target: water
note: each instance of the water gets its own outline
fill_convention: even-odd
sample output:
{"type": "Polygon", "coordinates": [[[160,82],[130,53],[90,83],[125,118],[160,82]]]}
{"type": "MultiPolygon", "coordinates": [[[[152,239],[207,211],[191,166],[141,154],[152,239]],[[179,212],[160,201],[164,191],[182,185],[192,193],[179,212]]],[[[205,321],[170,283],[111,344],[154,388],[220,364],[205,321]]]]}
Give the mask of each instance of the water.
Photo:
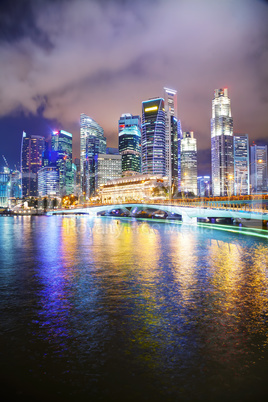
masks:
{"type": "Polygon", "coordinates": [[[42,216],[38,217],[1,217],[0,222],[0,290],[1,329],[0,340],[1,393],[29,401],[151,401],[246,401],[257,400],[267,391],[268,357],[267,341],[268,337],[268,240],[205,228],[183,225],[108,218],[42,216]]]}

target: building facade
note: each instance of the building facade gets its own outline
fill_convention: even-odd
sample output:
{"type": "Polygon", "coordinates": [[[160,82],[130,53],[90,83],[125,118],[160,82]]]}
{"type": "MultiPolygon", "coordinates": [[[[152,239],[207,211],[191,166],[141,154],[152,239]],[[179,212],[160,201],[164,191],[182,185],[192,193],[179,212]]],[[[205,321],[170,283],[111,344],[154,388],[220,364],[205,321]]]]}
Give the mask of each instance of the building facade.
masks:
{"type": "Polygon", "coordinates": [[[68,132],[63,130],[54,131],[51,138],[52,163],[55,163],[59,171],[59,186],[60,196],[63,196],[72,194],[74,190],[74,180],[72,168],[72,134],[68,132]]]}
{"type": "Polygon", "coordinates": [[[248,195],[250,191],[250,187],[249,164],[249,149],[248,134],[235,134],[233,138],[234,158],[234,195],[248,195]]]}
{"type": "Polygon", "coordinates": [[[121,155],[103,154],[98,154],[97,157],[97,167],[96,172],[97,170],[96,181],[96,188],[98,188],[102,185],[106,184],[108,181],[122,177],[122,159],[121,155]]]}
{"type": "Polygon", "coordinates": [[[210,197],[211,193],[211,185],[210,176],[198,176],[197,179],[197,193],[198,197],[210,197]]]}
{"type": "Polygon", "coordinates": [[[87,199],[88,198],[92,197],[95,193],[97,189],[98,185],[97,179],[98,165],[98,154],[100,154],[100,150],[101,146],[100,142],[100,138],[98,137],[89,136],[86,140],[86,158],[84,162],[84,171],[82,185],[83,191],[87,199]]]}
{"type": "Polygon", "coordinates": [[[178,154],[179,150],[178,141],[178,131],[177,108],[177,91],[169,88],[164,88],[164,101],[165,105],[166,125],[166,135],[165,139],[166,155],[166,174],[168,177],[169,183],[169,187],[173,186],[178,188],[178,161],[179,163],[178,154]]]}
{"type": "Polygon", "coordinates": [[[9,203],[9,198],[11,194],[10,192],[11,188],[10,177],[10,172],[9,168],[5,167],[1,168],[0,169],[0,207],[4,207],[4,208],[8,207],[9,203]]]}
{"type": "Polygon", "coordinates": [[[212,176],[212,190],[214,196],[229,196],[233,194],[234,182],[234,164],[233,141],[233,120],[231,114],[230,100],[228,96],[228,88],[216,89],[214,92],[214,98],[212,102],[211,136],[211,154],[212,176]]]}
{"type": "Polygon", "coordinates": [[[57,166],[53,166],[49,165],[42,168],[38,171],[38,196],[41,197],[46,197],[44,196],[52,197],[56,197],[60,196],[60,179],[59,170],[57,166]]]}
{"type": "Polygon", "coordinates": [[[19,170],[15,170],[11,172],[10,179],[10,187],[11,185],[10,192],[10,197],[15,198],[20,198],[22,197],[21,178],[21,172],[17,171],[19,170]]]}
{"type": "Polygon", "coordinates": [[[128,202],[133,200],[138,201],[142,201],[148,199],[154,198],[155,189],[157,189],[160,194],[162,189],[167,187],[168,183],[166,178],[164,178],[160,175],[149,175],[137,174],[139,175],[127,176],[112,180],[108,182],[104,185],[100,186],[100,196],[103,203],[113,203],[128,202]]]}
{"type": "Polygon", "coordinates": [[[267,146],[258,146],[255,144],[250,147],[251,149],[251,161],[250,165],[251,175],[251,193],[256,194],[267,194],[267,182],[268,184],[267,175],[267,146]]]}
{"type": "Polygon", "coordinates": [[[24,132],[23,132],[21,152],[21,162],[22,184],[22,197],[38,197],[38,185],[37,174],[38,170],[42,167],[42,155],[45,148],[45,141],[44,137],[40,136],[32,135],[28,135],[24,132]]]}
{"type": "Polygon", "coordinates": [[[142,174],[149,174],[166,175],[166,140],[165,121],[166,123],[165,115],[164,98],[156,98],[142,102],[142,136],[141,140],[142,156],[142,174]]]}
{"type": "Polygon", "coordinates": [[[130,114],[122,114],[118,122],[119,148],[119,152],[122,157],[122,175],[129,175],[136,174],[141,172],[141,121],[140,116],[133,116],[130,114]]]}
{"type": "Polygon", "coordinates": [[[94,120],[90,117],[83,113],[80,116],[80,174],[82,190],[85,195],[86,191],[86,180],[84,177],[84,171],[87,165],[86,161],[88,156],[87,153],[87,139],[90,138],[95,137],[99,139],[99,147],[100,153],[105,154],[106,152],[106,139],[104,136],[104,131],[102,127],[94,120]]]}
{"type": "Polygon", "coordinates": [[[181,191],[184,193],[192,193],[197,196],[197,143],[194,137],[194,133],[192,132],[183,132],[183,136],[181,140],[181,191]]]}

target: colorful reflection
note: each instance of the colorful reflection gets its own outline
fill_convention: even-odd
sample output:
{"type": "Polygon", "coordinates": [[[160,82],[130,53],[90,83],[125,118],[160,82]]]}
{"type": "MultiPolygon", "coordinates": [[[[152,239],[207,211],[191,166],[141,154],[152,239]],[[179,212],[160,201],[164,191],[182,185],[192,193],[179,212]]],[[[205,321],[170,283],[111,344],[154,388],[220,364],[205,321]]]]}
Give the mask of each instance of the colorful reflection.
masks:
{"type": "Polygon", "coordinates": [[[123,396],[125,400],[149,400],[187,400],[207,398],[211,400],[228,399],[231,394],[247,397],[265,388],[267,368],[268,270],[268,247],[265,241],[233,233],[226,233],[211,228],[125,219],[52,216],[1,220],[0,262],[1,314],[4,324],[1,340],[4,347],[2,369],[28,372],[30,381],[52,386],[67,400],[76,400],[80,396],[106,400],[111,396],[117,401],[123,396]]]}

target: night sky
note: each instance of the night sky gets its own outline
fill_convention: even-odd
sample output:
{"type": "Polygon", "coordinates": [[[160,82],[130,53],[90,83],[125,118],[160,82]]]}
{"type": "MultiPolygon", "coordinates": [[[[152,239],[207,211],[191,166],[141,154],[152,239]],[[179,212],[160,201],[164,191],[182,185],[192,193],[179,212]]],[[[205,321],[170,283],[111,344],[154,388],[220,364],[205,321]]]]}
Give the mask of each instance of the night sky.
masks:
{"type": "Polygon", "coordinates": [[[104,128],[108,146],[118,147],[117,122],[122,113],[141,114],[141,102],[151,97],[163,96],[163,86],[176,89],[178,93],[178,115],[181,120],[183,131],[193,130],[197,139],[199,174],[210,174],[210,132],[211,102],[215,88],[229,87],[235,133],[249,133],[250,143],[268,144],[268,2],[263,0],[94,0],[61,0],[56,1],[26,0],[0,1],[0,165],[4,165],[3,153],[11,166],[19,161],[22,131],[48,137],[54,129],[64,129],[74,134],[74,156],[79,158],[79,117],[82,112],[88,114],[104,128]]]}

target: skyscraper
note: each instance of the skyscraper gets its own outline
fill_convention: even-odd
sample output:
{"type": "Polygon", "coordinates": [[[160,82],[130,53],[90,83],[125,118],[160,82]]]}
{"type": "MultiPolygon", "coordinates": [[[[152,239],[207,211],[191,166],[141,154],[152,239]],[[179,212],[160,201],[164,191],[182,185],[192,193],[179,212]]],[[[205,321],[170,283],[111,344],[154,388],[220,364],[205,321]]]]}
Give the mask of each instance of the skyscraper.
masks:
{"type": "Polygon", "coordinates": [[[99,137],[90,136],[86,138],[86,158],[84,164],[84,171],[83,180],[82,184],[83,190],[88,199],[94,195],[98,185],[97,180],[98,156],[100,152],[100,146],[101,146],[99,137]]]}
{"type": "Polygon", "coordinates": [[[141,140],[142,154],[142,173],[147,174],[160,174],[164,176],[166,172],[166,161],[165,144],[166,139],[165,126],[165,117],[164,98],[155,98],[142,102],[142,136],[141,140]]]}
{"type": "Polygon", "coordinates": [[[76,180],[74,181],[75,183],[75,195],[81,195],[81,188],[80,171],[80,160],[79,158],[75,158],[74,161],[74,163],[76,167],[76,180]]]}
{"type": "Polygon", "coordinates": [[[251,147],[251,192],[257,194],[266,194],[267,192],[267,146],[258,146],[254,143],[251,147]]]}
{"type": "Polygon", "coordinates": [[[141,172],[141,121],[140,116],[133,116],[130,114],[122,114],[118,122],[119,146],[119,152],[122,157],[122,171],[123,175],[130,175],[141,172]]]}
{"type": "Polygon", "coordinates": [[[10,169],[7,167],[2,167],[4,168],[0,168],[0,207],[7,207],[9,203],[10,191],[11,187],[10,182],[10,169]]]}
{"type": "Polygon", "coordinates": [[[34,197],[38,196],[38,189],[37,174],[38,170],[42,167],[42,155],[45,148],[45,141],[44,137],[40,136],[32,135],[28,135],[24,132],[23,132],[21,152],[21,161],[22,183],[22,197],[28,197],[32,196],[34,197]]]}
{"type": "Polygon", "coordinates": [[[122,175],[122,159],[121,155],[105,154],[98,154],[97,157],[97,167],[96,169],[97,173],[97,177],[96,179],[97,183],[97,187],[107,183],[110,180],[116,179],[121,177],[122,175]]]}
{"type": "Polygon", "coordinates": [[[168,177],[169,183],[169,187],[173,186],[178,187],[178,132],[177,109],[177,91],[169,88],[164,88],[164,100],[165,104],[166,124],[166,136],[165,140],[166,154],[166,174],[168,177]]]}
{"type": "Polygon", "coordinates": [[[88,158],[87,151],[87,138],[98,138],[99,140],[98,152],[103,154],[106,153],[106,139],[104,136],[104,131],[102,127],[95,121],[90,117],[83,113],[80,116],[80,173],[82,190],[85,195],[88,188],[89,188],[87,182],[86,176],[88,176],[88,174],[85,175],[84,172],[87,165],[88,167],[87,158],[88,158]]]}
{"type": "Polygon", "coordinates": [[[80,158],[81,170],[81,174],[83,174],[83,168],[84,162],[86,158],[86,139],[89,137],[95,137],[99,138],[100,142],[100,153],[106,153],[106,139],[104,136],[104,131],[102,127],[94,120],[88,116],[82,113],[80,117],[80,158]]]}
{"type": "Polygon", "coordinates": [[[249,194],[249,153],[248,134],[235,134],[233,138],[234,144],[234,195],[245,195],[249,194]]]}
{"type": "Polygon", "coordinates": [[[21,172],[20,172],[17,170],[11,172],[10,181],[10,186],[11,184],[10,191],[10,197],[17,198],[21,198],[22,194],[21,183],[21,172]]]}
{"type": "Polygon", "coordinates": [[[52,162],[56,163],[59,171],[59,186],[60,196],[68,195],[73,193],[74,187],[72,167],[72,134],[68,132],[63,130],[54,131],[51,138],[52,162]]]}
{"type": "Polygon", "coordinates": [[[44,196],[56,197],[60,195],[59,176],[59,169],[55,166],[49,165],[42,168],[38,171],[38,193],[39,197],[46,197],[44,196]]]}
{"type": "Polygon", "coordinates": [[[181,140],[181,190],[185,193],[194,193],[194,195],[197,195],[197,145],[195,137],[194,139],[194,134],[191,130],[191,132],[183,132],[183,136],[181,140]]]}
{"type": "Polygon", "coordinates": [[[212,190],[214,196],[224,196],[233,194],[234,176],[233,136],[233,120],[231,116],[231,111],[230,100],[228,96],[228,88],[216,89],[214,92],[214,98],[212,102],[211,136],[211,147],[212,169],[212,190]]]}
{"type": "Polygon", "coordinates": [[[210,176],[200,176],[198,177],[197,178],[197,193],[198,197],[209,197],[210,195],[210,186],[211,188],[210,176]]]}

